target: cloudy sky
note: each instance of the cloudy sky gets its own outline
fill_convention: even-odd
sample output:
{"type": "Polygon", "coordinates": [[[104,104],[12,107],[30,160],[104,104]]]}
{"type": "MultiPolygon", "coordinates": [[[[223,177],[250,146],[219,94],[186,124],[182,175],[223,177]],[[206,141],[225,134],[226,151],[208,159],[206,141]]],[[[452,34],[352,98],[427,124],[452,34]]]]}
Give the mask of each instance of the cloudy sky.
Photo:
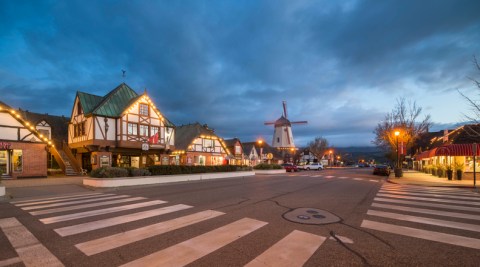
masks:
{"type": "Polygon", "coordinates": [[[326,137],[334,146],[371,145],[374,127],[394,107],[396,97],[404,97],[417,102],[440,128],[444,125],[461,122],[469,111],[456,89],[475,98],[478,94],[468,77],[479,77],[472,64],[472,56],[480,57],[480,1],[443,0],[401,1],[279,1],[230,1],[226,0],[168,1],[30,1],[0,0],[0,100],[14,107],[37,112],[70,116],[76,90],[103,96],[124,81],[140,94],[146,89],[164,115],[177,125],[195,122],[206,123],[224,138],[239,137],[244,143],[261,137],[271,141],[274,127],[264,126],[263,122],[279,118],[282,112],[282,100],[287,100],[289,120],[308,120],[308,125],[293,126],[293,134],[297,145],[304,145],[318,136],[326,137]],[[121,69],[128,71],[123,79],[121,69]]]}

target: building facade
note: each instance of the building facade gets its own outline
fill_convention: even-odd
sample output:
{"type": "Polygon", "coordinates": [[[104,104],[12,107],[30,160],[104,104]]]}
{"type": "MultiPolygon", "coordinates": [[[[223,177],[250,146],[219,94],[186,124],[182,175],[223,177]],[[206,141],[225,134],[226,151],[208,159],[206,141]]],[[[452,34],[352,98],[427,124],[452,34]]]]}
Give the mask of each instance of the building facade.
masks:
{"type": "Polygon", "coordinates": [[[141,96],[124,83],[123,83],[103,97],[82,92],[77,92],[72,110],[70,122],[68,129],[68,144],[77,161],[83,169],[90,170],[105,166],[133,167],[138,168],[154,165],[169,164],[170,153],[174,150],[175,126],[166,118],[162,115],[145,91],[141,96]]]}
{"type": "Polygon", "coordinates": [[[206,125],[202,125],[198,123],[183,125],[176,128],[175,150],[173,152],[174,161],[173,164],[180,165],[208,166],[219,165],[223,165],[227,164],[231,154],[226,145],[223,139],[216,135],[213,130],[206,125]]]}
{"type": "Polygon", "coordinates": [[[1,102],[0,103],[0,176],[3,178],[10,178],[47,177],[47,153],[54,145],[50,138],[51,128],[45,121],[35,122],[28,121],[20,112],[1,102]]]}

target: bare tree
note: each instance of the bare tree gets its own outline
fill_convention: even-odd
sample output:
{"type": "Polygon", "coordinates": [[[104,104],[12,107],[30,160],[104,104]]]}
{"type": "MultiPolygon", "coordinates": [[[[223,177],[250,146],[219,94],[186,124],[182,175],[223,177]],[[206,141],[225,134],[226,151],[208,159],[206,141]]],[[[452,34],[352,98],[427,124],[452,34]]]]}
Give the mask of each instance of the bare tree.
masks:
{"type": "Polygon", "coordinates": [[[430,126],[431,126],[430,115],[426,115],[422,120],[418,120],[422,112],[422,108],[417,105],[416,102],[407,102],[405,98],[399,98],[392,112],[386,114],[385,119],[379,123],[377,125],[374,131],[375,137],[374,144],[386,151],[394,152],[397,147],[397,139],[406,144],[407,148],[411,146],[421,133],[427,132],[430,126]],[[397,137],[394,133],[395,131],[399,131],[400,135],[397,137]]]}
{"type": "MultiPolygon", "coordinates": [[[[466,119],[471,122],[473,122],[476,124],[480,124],[480,100],[469,97],[457,89],[457,90],[463,98],[467,101],[470,106],[472,111],[472,115],[465,115],[466,119]]],[[[466,133],[472,136],[476,137],[480,137],[480,130],[479,132],[477,127],[471,127],[471,125],[465,125],[464,128],[466,133]]],[[[473,56],[473,64],[476,69],[480,75],[480,65],[476,57],[477,56],[473,56]]],[[[472,77],[468,77],[473,83],[480,92],[480,81],[472,77]]],[[[480,93],[479,91],[479,95],[480,97],[480,93]]]]}
{"type": "Polygon", "coordinates": [[[308,144],[308,148],[311,153],[319,160],[321,160],[328,148],[328,140],[322,137],[316,137],[314,141],[312,141],[308,144]]]}

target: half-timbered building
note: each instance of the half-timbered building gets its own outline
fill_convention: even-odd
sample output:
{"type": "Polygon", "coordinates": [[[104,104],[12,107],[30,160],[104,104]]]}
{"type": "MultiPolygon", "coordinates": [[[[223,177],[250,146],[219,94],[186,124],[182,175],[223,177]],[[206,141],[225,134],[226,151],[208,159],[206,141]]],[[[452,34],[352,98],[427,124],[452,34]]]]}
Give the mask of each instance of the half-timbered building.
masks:
{"type": "Polygon", "coordinates": [[[227,139],[226,138],[225,143],[227,147],[232,154],[229,160],[229,164],[232,165],[249,165],[248,158],[245,154],[244,152],[244,148],[241,141],[237,138],[232,138],[234,139],[227,139]]]}
{"type": "Polygon", "coordinates": [[[71,119],[68,131],[68,144],[76,158],[83,168],[89,170],[104,166],[137,167],[144,167],[152,165],[169,164],[169,153],[174,150],[175,126],[165,117],[160,112],[145,90],[144,94],[138,94],[126,84],[122,83],[103,97],[83,92],[77,92],[72,110],[71,119]]]}
{"type": "Polygon", "coordinates": [[[222,138],[216,135],[213,130],[206,125],[202,125],[198,123],[183,125],[176,128],[175,150],[173,153],[174,156],[172,164],[181,165],[197,165],[201,166],[222,165],[226,164],[230,153],[225,144],[222,138]]]}
{"type": "Polygon", "coordinates": [[[51,139],[51,126],[44,120],[34,122],[27,120],[22,112],[11,107],[0,101],[0,177],[5,178],[42,177],[47,177],[47,153],[54,145],[51,139]]]}

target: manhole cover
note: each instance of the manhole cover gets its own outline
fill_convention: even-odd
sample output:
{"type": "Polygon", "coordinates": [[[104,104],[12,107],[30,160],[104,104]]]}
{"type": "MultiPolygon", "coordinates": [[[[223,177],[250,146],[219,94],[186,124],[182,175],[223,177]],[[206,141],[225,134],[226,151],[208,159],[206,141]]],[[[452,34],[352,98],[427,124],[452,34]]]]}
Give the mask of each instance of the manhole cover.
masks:
{"type": "Polygon", "coordinates": [[[298,208],[283,214],[283,217],[288,220],[293,222],[305,224],[327,224],[339,222],[341,221],[341,218],[327,211],[318,209],[310,208],[298,208]]]}

